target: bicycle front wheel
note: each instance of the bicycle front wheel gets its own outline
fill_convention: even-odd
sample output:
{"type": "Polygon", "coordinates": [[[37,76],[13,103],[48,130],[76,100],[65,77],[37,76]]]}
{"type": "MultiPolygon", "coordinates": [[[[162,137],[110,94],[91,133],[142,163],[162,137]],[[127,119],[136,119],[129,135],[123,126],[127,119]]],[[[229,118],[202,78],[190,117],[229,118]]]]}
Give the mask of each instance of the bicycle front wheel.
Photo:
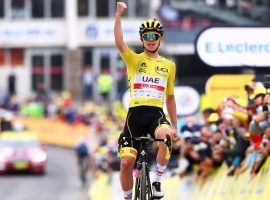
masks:
{"type": "Polygon", "coordinates": [[[142,167],[140,173],[140,200],[147,200],[147,179],[148,175],[146,173],[146,163],[144,162],[142,162],[142,166],[140,167],[142,167]]]}

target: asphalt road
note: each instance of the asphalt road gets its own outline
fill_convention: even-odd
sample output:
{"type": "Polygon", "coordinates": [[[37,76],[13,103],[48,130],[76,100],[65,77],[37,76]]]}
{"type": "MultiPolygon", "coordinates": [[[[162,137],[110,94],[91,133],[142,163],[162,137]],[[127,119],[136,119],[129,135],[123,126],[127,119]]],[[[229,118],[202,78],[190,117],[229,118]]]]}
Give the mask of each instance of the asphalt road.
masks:
{"type": "Polygon", "coordinates": [[[3,200],[87,200],[87,191],[88,187],[83,188],[78,177],[77,171],[77,167],[75,157],[73,151],[54,147],[48,147],[47,151],[48,155],[48,159],[47,172],[45,175],[19,174],[13,175],[0,175],[0,199],[3,200]]]}

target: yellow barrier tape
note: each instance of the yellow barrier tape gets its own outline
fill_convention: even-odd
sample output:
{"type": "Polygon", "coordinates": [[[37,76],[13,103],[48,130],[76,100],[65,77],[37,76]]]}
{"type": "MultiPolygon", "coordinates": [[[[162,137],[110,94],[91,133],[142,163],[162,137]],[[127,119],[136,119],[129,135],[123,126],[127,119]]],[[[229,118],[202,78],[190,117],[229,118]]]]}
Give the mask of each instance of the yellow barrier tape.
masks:
{"type": "Polygon", "coordinates": [[[65,123],[61,121],[52,120],[44,119],[22,118],[18,119],[26,126],[29,131],[37,133],[38,137],[43,143],[61,146],[65,147],[72,148],[75,146],[79,139],[81,135],[85,136],[88,135],[88,130],[87,126],[83,125],[70,125],[65,123]]]}
{"type": "Polygon", "coordinates": [[[89,195],[91,200],[111,200],[112,194],[112,189],[111,184],[107,184],[109,183],[109,176],[106,175],[108,174],[100,173],[98,177],[94,180],[94,183],[92,183],[90,188],[88,192],[88,196],[89,195]]]}
{"type": "MultiPolygon", "coordinates": [[[[270,196],[270,192],[269,188],[270,182],[270,158],[268,158],[257,175],[251,181],[250,176],[250,169],[245,171],[244,173],[239,176],[227,176],[228,168],[224,165],[218,169],[207,179],[205,183],[195,183],[192,185],[187,185],[188,181],[184,181],[184,179],[180,179],[178,176],[170,177],[162,181],[162,187],[165,192],[164,200],[180,200],[184,199],[195,200],[269,200],[270,196]]],[[[117,177],[111,185],[107,183],[107,178],[103,180],[95,180],[90,188],[89,193],[90,197],[94,200],[103,199],[110,199],[112,200],[117,199],[121,199],[121,193],[118,194],[119,196],[115,198],[112,198],[113,188],[112,186],[116,185],[120,185],[120,183],[117,177]]]]}

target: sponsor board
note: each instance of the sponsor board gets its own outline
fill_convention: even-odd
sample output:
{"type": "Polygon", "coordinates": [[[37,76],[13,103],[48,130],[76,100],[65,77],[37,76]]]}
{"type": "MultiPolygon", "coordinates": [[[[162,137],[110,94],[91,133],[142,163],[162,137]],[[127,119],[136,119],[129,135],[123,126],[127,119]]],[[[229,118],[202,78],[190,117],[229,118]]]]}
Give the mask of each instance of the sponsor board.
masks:
{"type": "Polygon", "coordinates": [[[23,22],[15,22],[9,23],[11,22],[2,22],[0,28],[0,46],[18,46],[22,47],[37,46],[54,46],[65,45],[67,41],[67,36],[64,22],[57,21],[53,22],[40,21],[28,22],[29,21],[23,22]]]}
{"type": "Polygon", "coordinates": [[[217,107],[222,101],[224,97],[228,98],[229,97],[235,97],[240,98],[246,101],[247,101],[247,96],[246,92],[244,89],[245,85],[253,80],[255,76],[252,74],[249,74],[245,75],[214,75],[210,77],[207,81],[205,89],[207,97],[211,102],[212,107],[217,107]]]}
{"type": "MultiPolygon", "coordinates": [[[[107,20],[89,21],[90,20],[85,21],[81,20],[78,25],[78,31],[79,44],[82,45],[91,45],[95,46],[98,45],[98,46],[107,44],[114,45],[115,45],[114,36],[114,26],[111,25],[115,22],[111,19],[105,19],[107,20]]],[[[140,20],[128,20],[126,19],[122,21],[123,34],[124,38],[124,39],[127,43],[138,44],[141,42],[139,36],[138,28],[141,22],[140,20]]]]}
{"type": "Polygon", "coordinates": [[[270,40],[269,36],[270,32],[270,27],[210,27],[201,32],[197,38],[195,46],[197,54],[203,62],[210,66],[215,67],[242,67],[246,66],[253,67],[265,67],[270,66],[270,40]]]}

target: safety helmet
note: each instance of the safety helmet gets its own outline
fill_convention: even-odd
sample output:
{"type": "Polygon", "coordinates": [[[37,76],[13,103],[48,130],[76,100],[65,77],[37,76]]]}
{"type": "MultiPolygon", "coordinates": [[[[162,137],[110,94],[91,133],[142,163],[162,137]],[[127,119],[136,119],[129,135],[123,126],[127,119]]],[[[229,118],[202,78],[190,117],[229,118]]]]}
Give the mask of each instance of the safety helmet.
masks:
{"type": "Polygon", "coordinates": [[[145,21],[141,24],[140,28],[139,33],[141,36],[145,33],[151,31],[153,31],[158,32],[162,37],[163,33],[164,33],[162,24],[157,20],[155,19],[150,19],[152,20],[145,21]]]}

